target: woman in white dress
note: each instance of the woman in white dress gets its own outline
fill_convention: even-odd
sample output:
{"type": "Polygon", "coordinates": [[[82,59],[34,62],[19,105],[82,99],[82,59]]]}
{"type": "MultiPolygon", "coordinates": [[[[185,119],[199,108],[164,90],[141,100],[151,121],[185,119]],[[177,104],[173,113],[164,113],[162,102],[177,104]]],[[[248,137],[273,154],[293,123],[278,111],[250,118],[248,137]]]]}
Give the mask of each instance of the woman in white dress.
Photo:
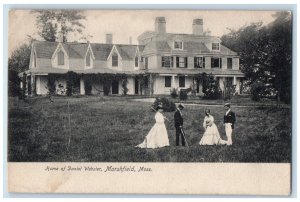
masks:
{"type": "Polygon", "coordinates": [[[156,123],[155,124],[151,129],[147,135],[142,143],[136,146],[136,147],[145,148],[158,148],[162,147],[169,146],[169,141],[167,131],[164,122],[165,117],[164,117],[162,113],[163,111],[162,106],[160,106],[159,105],[158,110],[155,115],[155,119],[156,123]]]}
{"type": "Polygon", "coordinates": [[[206,114],[205,116],[203,124],[205,131],[201,140],[199,143],[201,145],[217,145],[224,144],[228,143],[226,141],[221,139],[219,132],[216,125],[215,125],[213,116],[210,114],[210,110],[206,108],[205,113],[206,114]]]}

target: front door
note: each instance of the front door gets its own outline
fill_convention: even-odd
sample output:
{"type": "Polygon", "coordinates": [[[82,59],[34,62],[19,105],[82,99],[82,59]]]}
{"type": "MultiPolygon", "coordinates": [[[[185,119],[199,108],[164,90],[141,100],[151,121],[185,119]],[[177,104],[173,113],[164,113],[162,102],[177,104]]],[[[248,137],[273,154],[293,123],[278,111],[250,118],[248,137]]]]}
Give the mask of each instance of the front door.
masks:
{"type": "Polygon", "coordinates": [[[137,78],[135,78],[135,94],[139,94],[139,83],[137,78]]]}
{"type": "Polygon", "coordinates": [[[113,81],[112,84],[112,94],[119,94],[119,83],[116,79],[116,81],[113,81]]]}

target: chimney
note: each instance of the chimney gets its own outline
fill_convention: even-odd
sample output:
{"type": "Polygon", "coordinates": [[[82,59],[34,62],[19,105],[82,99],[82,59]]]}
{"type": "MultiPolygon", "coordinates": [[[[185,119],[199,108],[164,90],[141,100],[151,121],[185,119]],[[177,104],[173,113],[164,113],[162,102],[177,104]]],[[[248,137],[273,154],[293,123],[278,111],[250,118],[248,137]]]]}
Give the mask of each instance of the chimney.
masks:
{"type": "Polygon", "coordinates": [[[155,22],[155,32],[161,34],[167,33],[166,32],[166,22],[165,17],[156,17],[155,22]]]}
{"type": "Polygon", "coordinates": [[[193,34],[196,35],[203,35],[203,19],[194,19],[193,22],[193,34]]]}
{"type": "Polygon", "coordinates": [[[106,34],[106,44],[112,44],[113,42],[113,35],[111,34],[106,34]]]}

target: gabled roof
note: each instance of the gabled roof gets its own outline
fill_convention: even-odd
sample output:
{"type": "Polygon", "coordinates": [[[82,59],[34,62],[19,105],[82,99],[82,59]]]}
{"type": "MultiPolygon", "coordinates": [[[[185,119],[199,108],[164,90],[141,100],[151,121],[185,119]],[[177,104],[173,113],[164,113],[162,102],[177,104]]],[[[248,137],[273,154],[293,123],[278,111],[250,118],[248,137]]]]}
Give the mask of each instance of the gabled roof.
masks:
{"type": "Polygon", "coordinates": [[[94,54],[96,60],[101,60],[105,61],[109,55],[113,46],[112,44],[101,44],[91,43],[91,47],[94,54]]]}
{"type": "Polygon", "coordinates": [[[168,52],[166,51],[171,51],[171,47],[169,45],[166,41],[153,41],[145,45],[143,52],[147,53],[150,52],[156,51],[160,51],[164,52],[164,51],[168,52]]]}
{"type": "Polygon", "coordinates": [[[192,53],[196,54],[201,53],[207,53],[211,51],[202,43],[194,42],[184,42],[183,45],[183,50],[186,50],[187,52],[192,54],[192,53]]]}
{"type": "Polygon", "coordinates": [[[136,53],[137,47],[137,45],[116,45],[116,47],[119,53],[123,60],[130,60],[134,59],[136,53]]]}
{"type": "Polygon", "coordinates": [[[33,44],[33,48],[35,49],[37,58],[46,58],[51,59],[52,56],[57,47],[58,43],[56,42],[39,41],[34,41],[33,44]]]}

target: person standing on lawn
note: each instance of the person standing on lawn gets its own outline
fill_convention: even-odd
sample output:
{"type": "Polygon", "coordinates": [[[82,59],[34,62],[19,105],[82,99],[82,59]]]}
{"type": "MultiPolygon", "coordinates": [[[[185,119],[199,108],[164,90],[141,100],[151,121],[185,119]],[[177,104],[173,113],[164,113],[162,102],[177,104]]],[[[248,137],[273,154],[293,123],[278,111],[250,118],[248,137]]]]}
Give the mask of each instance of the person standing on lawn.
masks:
{"type": "Polygon", "coordinates": [[[231,107],[229,103],[226,103],[224,106],[226,110],[226,112],[224,116],[224,123],[225,131],[227,138],[227,145],[232,145],[232,132],[234,128],[234,126],[236,119],[235,113],[232,110],[231,112],[231,107]]]}
{"type": "Polygon", "coordinates": [[[184,109],[184,105],[183,104],[179,104],[177,109],[175,113],[174,114],[174,118],[176,133],[176,146],[179,146],[179,139],[180,135],[181,137],[182,146],[185,146],[186,142],[185,143],[185,138],[183,132],[183,119],[181,111],[184,109]]]}
{"type": "Polygon", "coordinates": [[[214,122],[214,117],[211,115],[210,110],[211,109],[206,109],[205,111],[205,115],[203,123],[203,127],[205,131],[199,143],[201,145],[222,145],[227,144],[227,141],[221,139],[218,129],[214,122]]]}
{"type": "Polygon", "coordinates": [[[136,147],[145,148],[153,148],[151,149],[158,148],[168,146],[169,146],[169,140],[168,135],[165,124],[164,123],[164,119],[166,119],[166,117],[162,114],[163,112],[163,106],[161,105],[159,105],[157,111],[155,115],[155,122],[156,122],[147,135],[142,143],[136,146],[136,147]]]}

